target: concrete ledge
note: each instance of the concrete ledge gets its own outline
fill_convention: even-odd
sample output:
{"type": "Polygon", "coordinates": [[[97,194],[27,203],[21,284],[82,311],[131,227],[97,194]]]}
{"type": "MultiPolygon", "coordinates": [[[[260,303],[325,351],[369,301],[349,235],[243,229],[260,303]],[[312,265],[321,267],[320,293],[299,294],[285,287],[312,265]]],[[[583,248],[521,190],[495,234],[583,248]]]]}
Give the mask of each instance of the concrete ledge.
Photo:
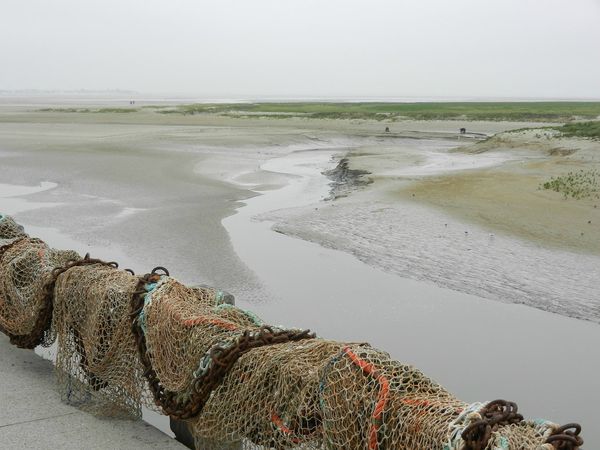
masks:
{"type": "Polygon", "coordinates": [[[98,418],[61,402],[56,386],[52,364],[38,356],[32,351],[19,349],[11,345],[7,337],[0,332],[0,448],[13,449],[47,449],[51,448],[70,449],[171,449],[186,450],[184,446],[155,428],[141,421],[135,421],[98,418]]]}

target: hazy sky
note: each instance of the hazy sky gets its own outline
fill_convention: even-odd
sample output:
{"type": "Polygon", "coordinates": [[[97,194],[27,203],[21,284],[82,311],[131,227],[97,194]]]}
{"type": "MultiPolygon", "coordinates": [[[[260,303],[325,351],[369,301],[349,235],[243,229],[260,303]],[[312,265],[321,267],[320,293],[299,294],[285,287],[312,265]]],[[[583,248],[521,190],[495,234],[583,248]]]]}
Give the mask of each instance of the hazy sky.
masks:
{"type": "Polygon", "coordinates": [[[0,0],[0,89],[130,89],[143,92],[192,94],[216,97],[297,96],[392,96],[577,97],[600,98],[600,0],[167,0],[0,0]]]}

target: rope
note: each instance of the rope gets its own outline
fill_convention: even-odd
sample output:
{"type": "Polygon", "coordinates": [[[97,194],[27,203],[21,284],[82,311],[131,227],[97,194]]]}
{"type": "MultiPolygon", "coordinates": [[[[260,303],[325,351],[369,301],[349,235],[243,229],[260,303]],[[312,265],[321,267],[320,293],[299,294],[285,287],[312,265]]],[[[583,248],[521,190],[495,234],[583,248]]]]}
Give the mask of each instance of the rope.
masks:
{"type": "Polygon", "coordinates": [[[343,352],[349,356],[353,363],[361,368],[364,373],[374,378],[379,383],[379,390],[376,404],[375,405],[372,416],[372,420],[369,433],[369,442],[368,446],[369,450],[376,450],[379,448],[378,439],[379,430],[382,423],[382,416],[388,399],[390,384],[389,386],[389,381],[383,374],[379,373],[374,365],[362,360],[356,354],[351,351],[349,347],[344,347],[343,352]]]}

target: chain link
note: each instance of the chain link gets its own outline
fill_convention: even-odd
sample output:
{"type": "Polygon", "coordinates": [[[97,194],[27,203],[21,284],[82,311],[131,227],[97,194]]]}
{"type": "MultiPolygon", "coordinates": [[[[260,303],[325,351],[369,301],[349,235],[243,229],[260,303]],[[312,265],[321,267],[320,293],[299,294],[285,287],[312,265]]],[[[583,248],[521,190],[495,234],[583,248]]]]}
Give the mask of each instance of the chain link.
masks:
{"type": "Polygon", "coordinates": [[[583,445],[584,441],[579,435],[581,431],[581,426],[576,423],[569,423],[558,428],[550,435],[546,441],[546,443],[553,445],[554,448],[558,450],[577,450],[583,445]]]}
{"type": "Polygon", "coordinates": [[[316,336],[308,330],[280,330],[265,326],[253,331],[245,330],[232,345],[226,346],[214,345],[208,353],[210,360],[206,362],[207,369],[195,375],[191,383],[191,393],[185,400],[179,400],[180,394],[166,389],[161,383],[159,378],[152,366],[151,358],[148,351],[144,333],[138,320],[138,316],[144,307],[144,296],[147,292],[145,288],[146,284],[159,282],[161,275],[157,271],[162,271],[168,276],[168,271],[161,267],[157,267],[149,274],[140,277],[136,291],[132,294],[131,307],[132,331],[136,340],[140,358],[144,368],[144,376],[147,380],[156,404],[161,407],[164,413],[175,419],[186,420],[199,414],[210,397],[212,391],[217,388],[236,362],[242,355],[255,348],[271,345],[314,338],[316,336]]]}
{"type": "MultiPolygon", "coordinates": [[[[15,335],[3,329],[1,331],[10,337],[10,342],[20,348],[29,349],[33,349],[44,342],[46,336],[50,329],[52,320],[54,299],[54,291],[55,285],[59,276],[74,267],[86,265],[92,265],[96,264],[109,266],[117,269],[119,265],[115,262],[106,262],[99,259],[91,258],[88,252],[82,259],[73,259],[66,262],[64,266],[55,268],[50,273],[43,287],[43,302],[33,327],[30,333],[25,335],[15,335]]],[[[10,244],[0,247],[0,261],[7,250],[17,243],[26,240],[37,243],[43,242],[36,238],[23,238],[10,244]]]]}
{"type": "Polygon", "coordinates": [[[492,434],[501,426],[520,423],[523,419],[523,416],[517,412],[518,408],[516,403],[500,399],[490,402],[481,409],[480,414],[482,418],[472,423],[463,430],[461,436],[465,444],[465,450],[484,450],[487,446],[492,434]]]}

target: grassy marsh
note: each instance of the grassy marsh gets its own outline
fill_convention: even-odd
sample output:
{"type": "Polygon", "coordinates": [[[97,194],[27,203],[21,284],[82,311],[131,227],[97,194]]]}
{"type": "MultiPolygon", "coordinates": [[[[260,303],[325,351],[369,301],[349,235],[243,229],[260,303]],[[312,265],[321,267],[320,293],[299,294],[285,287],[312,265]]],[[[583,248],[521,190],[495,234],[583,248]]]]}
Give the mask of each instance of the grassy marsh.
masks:
{"type": "Polygon", "coordinates": [[[157,112],[164,114],[217,114],[238,117],[264,117],[275,118],[304,117],[318,119],[344,119],[389,120],[409,119],[418,120],[459,120],[553,122],[567,122],[578,119],[594,119],[600,117],[600,102],[457,102],[379,103],[373,102],[355,103],[296,102],[298,103],[245,103],[223,104],[191,104],[157,108],[157,112]]]}
{"type": "Polygon", "coordinates": [[[559,133],[544,134],[546,138],[555,137],[569,137],[590,138],[596,140],[600,140],[600,120],[595,121],[572,122],[559,126],[529,127],[514,129],[506,131],[507,134],[514,134],[529,131],[534,131],[538,133],[534,136],[538,138],[542,137],[542,132],[550,130],[550,131],[559,133]]]}
{"type": "Polygon", "coordinates": [[[592,121],[588,122],[581,122],[569,123],[562,126],[563,127],[556,128],[563,136],[570,137],[582,137],[595,139],[600,140],[600,121],[592,121]]]}

